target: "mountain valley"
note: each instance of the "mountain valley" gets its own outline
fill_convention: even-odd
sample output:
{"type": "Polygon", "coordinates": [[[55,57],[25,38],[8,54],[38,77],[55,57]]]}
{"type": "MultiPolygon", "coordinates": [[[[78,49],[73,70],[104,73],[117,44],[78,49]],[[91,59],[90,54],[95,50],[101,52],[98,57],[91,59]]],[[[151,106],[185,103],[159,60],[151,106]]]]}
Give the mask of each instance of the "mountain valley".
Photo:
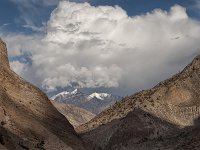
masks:
{"type": "Polygon", "coordinates": [[[8,59],[6,44],[0,39],[0,150],[7,150],[77,150],[151,150],[200,150],[200,59],[200,55],[195,58],[183,71],[162,82],[150,89],[142,91],[126,97],[120,101],[120,97],[105,93],[96,93],[86,94],[76,90],[69,92],[63,92],[53,97],[51,102],[48,98],[40,89],[27,82],[11,70],[8,59]]]}

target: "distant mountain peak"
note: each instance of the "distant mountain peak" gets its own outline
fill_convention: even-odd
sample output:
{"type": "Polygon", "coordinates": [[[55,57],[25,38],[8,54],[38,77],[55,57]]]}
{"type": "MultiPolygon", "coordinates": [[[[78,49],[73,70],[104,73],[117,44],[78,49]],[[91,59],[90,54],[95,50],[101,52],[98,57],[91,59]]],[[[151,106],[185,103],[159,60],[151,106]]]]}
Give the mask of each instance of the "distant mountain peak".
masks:
{"type": "Polygon", "coordinates": [[[70,92],[68,91],[64,91],[60,93],[59,93],[56,95],[51,97],[51,98],[49,99],[54,100],[59,97],[65,98],[66,96],[75,95],[79,93],[80,91],[77,89],[74,90],[70,92]]]}
{"type": "Polygon", "coordinates": [[[99,93],[95,92],[90,94],[87,94],[82,92],[77,89],[75,89],[75,90],[71,92],[65,91],[58,94],[52,97],[51,99],[62,103],[68,104],[72,104],[85,109],[96,114],[97,114],[103,110],[107,108],[111,105],[115,103],[117,101],[121,100],[121,97],[119,96],[114,95],[106,93],[99,93]]]}
{"type": "Polygon", "coordinates": [[[88,97],[88,99],[96,98],[102,100],[104,100],[104,98],[112,96],[110,95],[112,94],[104,93],[98,93],[97,92],[90,94],[88,97]]]}

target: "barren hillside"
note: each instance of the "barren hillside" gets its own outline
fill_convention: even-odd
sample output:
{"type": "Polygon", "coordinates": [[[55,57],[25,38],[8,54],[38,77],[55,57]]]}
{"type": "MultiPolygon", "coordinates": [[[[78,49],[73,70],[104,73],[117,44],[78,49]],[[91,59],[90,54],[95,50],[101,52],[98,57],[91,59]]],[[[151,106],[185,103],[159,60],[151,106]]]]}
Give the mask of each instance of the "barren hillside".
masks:
{"type": "Polygon", "coordinates": [[[71,104],[66,104],[55,101],[51,101],[53,105],[57,108],[57,110],[65,116],[73,126],[75,128],[83,124],[88,122],[93,118],[96,116],[96,115],[84,109],[83,109],[71,104]]]}
{"type": "Polygon", "coordinates": [[[31,84],[27,82],[20,77],[16,74],[10,69],[7,55],[6,44],[0,39],[0,149],[17,150],[31,149],[32,150],[36,149],[57,150],[57,149],[64,150],[81,150],[85,149],[82,140],[78,136],[74,130],[72,126],[63,115],[59,113],[56,109],[51,103],[45,94],[40,90],[31,84]]]}
{"type": "Polygon", "coordinates": [[[140,92],[125,98],[97,116],[89,122],[79,127],[78,130],[88,142],[92,144],[94,149],[112,150],[126,150],[139,149],[139,150],[160,149],[199,149],[200,145],[200,134],[198,124],[199,126],[200,106],[200,56],[198,56],[181,72],[169,79],[159,83],[158,85],[151,89],[140,92]]]}
{"type": "Polygon", "coordinates": [[[102,124],[105,124],[112,121],[112,120],[117,119],[124,118],[128,113],[132,111],[136,108],[140,108],[154,115],[172,123],[176,124],[180,126],[185,126],[192,125],[195,118],[197,118],[200,114],[200,56],[198,56],[181,72],[175,75],[171,78],[167,80],[161,82],[152,89],[142,91],[135,94],[131,96],[126,97],[121,101],[117,103],[101,113],[85,125],[79,127],[79,131],[82,132],[94,129],[95,128],[102,124]]]}

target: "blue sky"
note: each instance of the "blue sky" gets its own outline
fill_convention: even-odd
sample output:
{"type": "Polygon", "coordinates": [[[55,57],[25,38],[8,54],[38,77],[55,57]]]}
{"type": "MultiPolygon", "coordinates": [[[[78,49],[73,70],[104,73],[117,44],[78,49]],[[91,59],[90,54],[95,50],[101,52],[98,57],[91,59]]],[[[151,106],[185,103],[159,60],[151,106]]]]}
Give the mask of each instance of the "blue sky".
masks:
{"type": "MultiPolygon", "coordinates": [[[[193,5],[195,5],[195,1],[189,0],[154,0],[112,0],[108,1],[104,0],[99,0],[101,1],[92,1],[91,4],[96,6],[97,5],[112,5],[110,6],[118,5],[125,9],[130,16],[139,15],[143,13],[145,13],[153,10],[156,8],[160,8],[165,10],[169,10],[170,7],[176,4],[178,4],[188,8],[193,5]]],[[[188,10],[191,14],[192,15],[194,15],[193,9],[192,11],[188,10]]]]}
{"type": "Polygon", "coordinates": [[[124,95],[131,94],[137,91],[148,88],[178,72],[196,56],[200,53],[199,37],[200,27],[200,0],[91,0],[86,3],[82,0],[74,0],[73,2],[54,0],[0,0],[0,35],[7,43],[11,67],[19,74],[51,95],[52,92],[56,93],[65,89],[72,88],[79,88],[85,91],[109,92],[120,95],[124,95]]]}
{"type": "MultiPolygon", "coordinates": [[[[41,27],[43,22],[47,22],[49,18],[51,13],[56,7],[56,5],[52,5],[48,6],[44,5],[41,3],[37,3],[33,4],[37,11],[34,12],[30,7],[26,6],[19,6],[23,4],[24,3],[19,2],[15,2],[11,0],[1,0],[0,3],[0,13],[1,15],[0,20],[0,24],[3,28],[4,32],[19,32],[30,33],[33,31],[23,27],[26,23],[25,18],[23,18],[24,13],[30,18],[34,24],[41,27]],[[25,11],[25,12],[22,12],[22,10],[25,11]]],[[[121,7],[125,10],[126,10],[129,16],[133,16],[143,14],[147,12],[149,12],[157,8],[160,8],[164,10],[169,10],[171,6],[175,5],[176,4],[183,6],[186,8],[189,16],[199,19],[200,16],[198,12],[197,8],[193,7],[197,4],[195,0],[158,0],[160,1],[154,0],[92,0],[88,2],[93,6],[106,5],[113,6],[117,5],[121,7]]]]}
{"type": "Polygon", "coordinates": [[[51,6],[47,6],[39,4],[34,4],[33,7],[37,8],[34,10],[28,6],[23,6],[23,3],[21,2],[15,2],[11,0],[1,0],[0,3],[0,11],[1,15],[0,22],[1,26],[7,25],[3,28],[3,29],[8,32],[21,32],[30,33],[31,31],[26,28],[25,28],[22,26],[27,24],[26,19],[29,18],[35,25],[40,26],[42,25],[42,22],[46,22],[48,19],[52,11],[56,6],[56,5],[51,6]]]}

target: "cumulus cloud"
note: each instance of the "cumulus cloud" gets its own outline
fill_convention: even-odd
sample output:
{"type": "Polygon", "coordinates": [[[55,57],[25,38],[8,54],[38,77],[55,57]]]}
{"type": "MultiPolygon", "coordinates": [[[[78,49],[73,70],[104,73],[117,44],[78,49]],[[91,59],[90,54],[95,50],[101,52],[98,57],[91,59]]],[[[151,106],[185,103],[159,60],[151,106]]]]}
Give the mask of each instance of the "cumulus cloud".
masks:
{"type": "Polygon", "coordinates": [[[21,55],[27,51],[31,53],[30,57],[32,64],[24,69],[25,71],[18,69],[26,77],[30,76],[30,72],[34,73],[34,82],[38,83],[40,87],[53,90],[57,87],[75,86],[91,88],[98,87],[111,87],[126,88],[128,92],[148,87],[157,82],[168,77],[182,68],[196,55],[200,52],[199,47],[200,33],[200,22],[192,19],[187,14],[185,8],[178,5],[173,6],[169,12],[158,9],[140,16],[128,16],[125,10],[117,6],[113,7],[109,6],[102,6],[94,7],[87,3],[77,3],[65,1],[61,1],[57,7],[52,13],[47,25],[47,30],[45,34],[41,35],[11,35],[4,36],[8,44],[10,51],[10,55],[21,55]]]}

